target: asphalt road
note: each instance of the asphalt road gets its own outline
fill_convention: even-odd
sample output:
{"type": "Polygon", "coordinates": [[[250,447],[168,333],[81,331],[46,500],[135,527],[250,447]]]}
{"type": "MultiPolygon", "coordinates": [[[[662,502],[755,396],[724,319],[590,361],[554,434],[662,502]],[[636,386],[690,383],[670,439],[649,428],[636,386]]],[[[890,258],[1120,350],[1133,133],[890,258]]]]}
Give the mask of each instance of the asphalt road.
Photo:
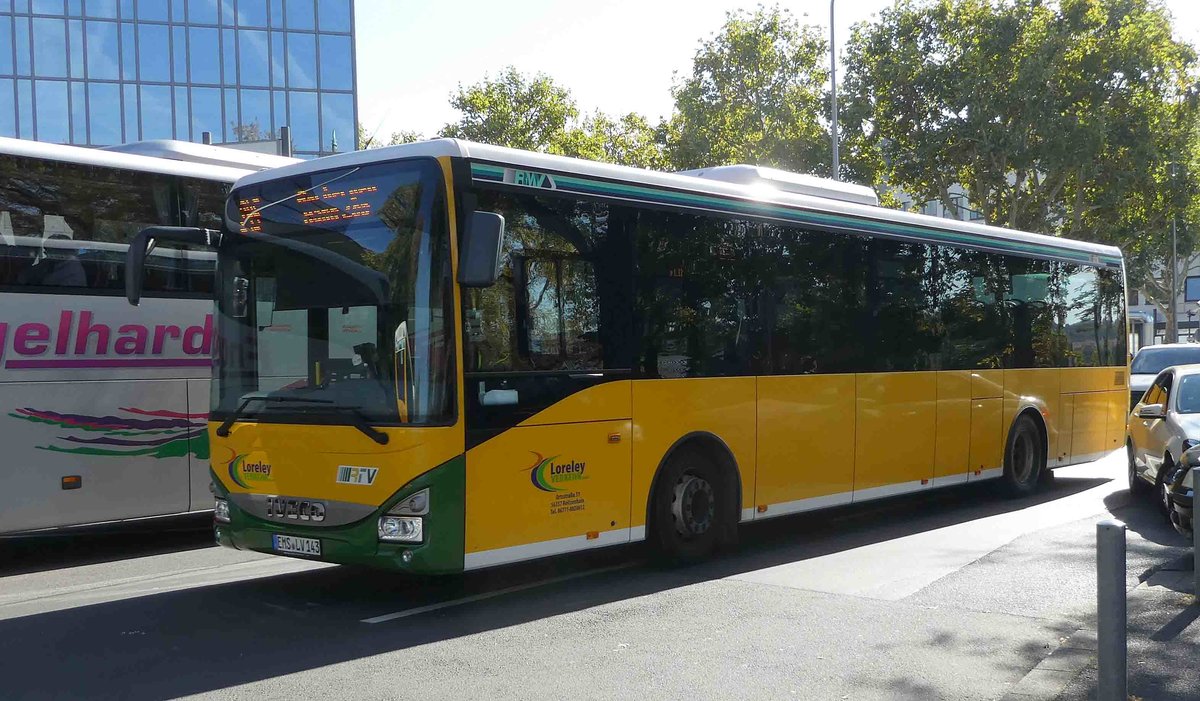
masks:
{"type": "Polygon", "coordinates": [[[1130,524],[1129,582],[1187,552],[1187,542],[1164,525],[1149,504],[1128,504],[1120,455],[1097,463],[1062,470],[1046,492],[1024,500],[1001,499],[986,484],[752,525],[743,531],[741,547],[706,564],[667,570],[644,560],[639,548],[626,548],[455,577],[422,579],[219,549],[188,522],[156,533],[121,531],[97,535],[0,542],[0,698],[494,698],[999,699],[1067,636],[1091,623],[1095,595],[1094,522],[1113,514],[1130,524]]]}

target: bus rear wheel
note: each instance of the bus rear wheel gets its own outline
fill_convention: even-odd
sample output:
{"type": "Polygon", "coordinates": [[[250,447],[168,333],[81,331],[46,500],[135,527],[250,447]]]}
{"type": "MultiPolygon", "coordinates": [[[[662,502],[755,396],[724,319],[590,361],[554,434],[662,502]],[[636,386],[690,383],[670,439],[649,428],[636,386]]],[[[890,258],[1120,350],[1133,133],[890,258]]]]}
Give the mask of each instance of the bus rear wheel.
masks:
{"type": "Polygon", "coordinates": [[[720,543],[722,534],[728,526],[729,512],[724,479],[720,469],[713,460],[695,448],[684,448],[671,457],[660,475],[654,494],[651,509],[651,544],[656,551],[674,563],[689,563],[701,560],[711,555],[720,543]]]}
{"type": "Polygon", "coordinates": [[[1011,496],[1016,497],[1026,496],[1036,491],[1046,469],[1046,453],[1040,430],[1032,418],[1027,415],[1021,415],[1014,423],[1008,437],[1005,453],[1003,480],[1006,492],[1011,496]]]}

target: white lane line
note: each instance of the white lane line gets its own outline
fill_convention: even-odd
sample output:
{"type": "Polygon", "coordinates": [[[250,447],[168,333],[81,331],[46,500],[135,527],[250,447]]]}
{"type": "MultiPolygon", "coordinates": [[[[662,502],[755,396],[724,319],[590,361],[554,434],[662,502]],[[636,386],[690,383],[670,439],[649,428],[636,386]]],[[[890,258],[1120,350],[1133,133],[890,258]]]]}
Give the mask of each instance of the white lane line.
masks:
{"type": "Polygon", "coordinates": [[[598,569],[585,571],[510,587],[469,596],[458,599],[423,606],[364,619],[359,622],[370,624],[377,624],[408,617],[485,600],[518,592],[552,585],[585,577],[603,574],[630,568],[638,564],[632,562],[624,564],[598,569]]]}

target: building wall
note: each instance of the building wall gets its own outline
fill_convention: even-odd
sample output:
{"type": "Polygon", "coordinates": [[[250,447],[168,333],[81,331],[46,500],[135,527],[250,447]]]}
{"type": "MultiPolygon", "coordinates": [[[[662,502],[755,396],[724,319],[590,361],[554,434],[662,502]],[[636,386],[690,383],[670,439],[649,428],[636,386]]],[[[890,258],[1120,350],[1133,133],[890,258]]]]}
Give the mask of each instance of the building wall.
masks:
{"type": "Polygon", "coordinates": [[[284,124],[291,127],[297,155],[315,155],[355,149],[356,123],[353,11],[352,0],[0,0],[0,135],[92,146],[160,138],[200,141],[202,132],[210,131],[216,143],[272,138],[284,124]]]}

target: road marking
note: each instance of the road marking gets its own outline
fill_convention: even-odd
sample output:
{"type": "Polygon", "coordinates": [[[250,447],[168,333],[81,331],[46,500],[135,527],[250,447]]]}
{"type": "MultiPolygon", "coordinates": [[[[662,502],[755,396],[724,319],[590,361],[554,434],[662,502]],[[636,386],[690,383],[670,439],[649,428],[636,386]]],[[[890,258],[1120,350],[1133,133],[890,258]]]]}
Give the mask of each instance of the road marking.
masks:
{"type": "Polygon", "coordinates": [[[370,624],[377,624],[439,610],[458,606],[532,589],[548,586],[585,577],[603,574],[631,568],[639,563],[633,562],[613,566],[565,575],[549,579],[537,581],[473,595],[453,600],[423,606],[364,619],[359,622],[370,624]]]}

